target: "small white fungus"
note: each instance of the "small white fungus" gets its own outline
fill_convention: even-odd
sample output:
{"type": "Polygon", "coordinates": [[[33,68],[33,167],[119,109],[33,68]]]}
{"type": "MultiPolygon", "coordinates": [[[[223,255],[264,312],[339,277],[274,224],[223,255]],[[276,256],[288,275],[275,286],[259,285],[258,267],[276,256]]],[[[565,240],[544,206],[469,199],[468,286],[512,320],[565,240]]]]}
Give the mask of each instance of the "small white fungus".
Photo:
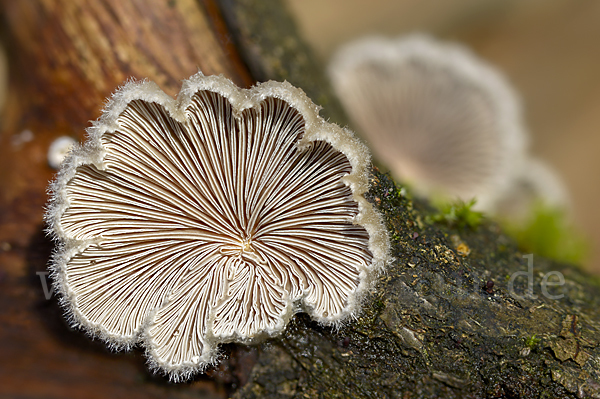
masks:
{"type": "Polygon", "coordinates": [[[72,138],[68,136],[61,136],[53,141],[48,150],[47,156],[47,160],[50,167],[54,169],[59,169],[62,163],[67,156],[76,144],[76,141],[72,138]]]}

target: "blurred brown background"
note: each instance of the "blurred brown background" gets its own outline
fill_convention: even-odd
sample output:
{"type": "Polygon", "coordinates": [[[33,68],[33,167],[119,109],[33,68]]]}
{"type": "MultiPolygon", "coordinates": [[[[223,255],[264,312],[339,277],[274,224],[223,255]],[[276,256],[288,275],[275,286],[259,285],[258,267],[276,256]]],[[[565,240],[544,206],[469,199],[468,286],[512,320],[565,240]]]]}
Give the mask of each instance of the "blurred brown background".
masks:
{"type": "Polygon", "coordinates": [[[600,165],[600,0],[461,0],[443,1],[421,0],[286,0],[296,16],[303,34],[323,61],[327,61],[338,45],[366,34],[400,35],[417,31],[430,33],[439,38],[462,42],[470,47],[480,56],[505,73],[522,98],[528,128],[531,134],[531,151],[552,166],[563,180],[571,195],[575,222],[580,229],[590,237],[590,255],[586,266],[596,273],[600,273],[600,165]]]}

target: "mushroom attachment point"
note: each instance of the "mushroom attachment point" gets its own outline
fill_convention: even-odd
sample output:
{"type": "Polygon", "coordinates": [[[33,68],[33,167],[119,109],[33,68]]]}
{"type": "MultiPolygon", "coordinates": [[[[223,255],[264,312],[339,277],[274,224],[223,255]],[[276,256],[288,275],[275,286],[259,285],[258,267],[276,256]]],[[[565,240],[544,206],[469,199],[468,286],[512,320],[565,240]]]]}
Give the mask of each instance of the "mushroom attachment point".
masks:
{"type": "Polygon", "coordinates": [[[389,241],[380,216],[363,196],[368,189],[369,153],[351,132],[320,119],[317,108],[302,91],[287,83],[267,82],[244,91],[222,76],[204,76],[200,73],[185,81],[176,101],[150,82],[128,82],[113,95],[99,120],[88,131],[88,141],[71,152],[51,186],[51,198],[46,217],[50,232],[59,243],[51,264],[53,280],[70,321],[119,350],[138,344],[145,346],[150,365],[176,381],[184,380],[217,361],[219,342],[251,343],[281,333],[294,313],[303,311],[322,324],[335,325],[356,314],[374,278],[389,260],[389,241]]]}

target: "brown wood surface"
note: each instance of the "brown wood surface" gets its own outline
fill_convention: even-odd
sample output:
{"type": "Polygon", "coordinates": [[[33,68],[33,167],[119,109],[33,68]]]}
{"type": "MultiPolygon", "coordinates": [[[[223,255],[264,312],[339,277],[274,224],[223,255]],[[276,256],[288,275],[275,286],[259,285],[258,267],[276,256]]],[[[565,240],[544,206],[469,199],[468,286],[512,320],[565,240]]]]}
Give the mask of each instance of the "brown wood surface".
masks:
{"type": "Polygon", "coordinates": [[[222,385],[207,377],[201,377],[194,382],[173,387],[166,379],[148,374],[140,349],[127,354],[112,355],[102,343],[92,341],[80,332],[70,330],[63,320],[55,298],[45,300],[40,278],[36,273],[44,271],[53,244],[43,234],[43,208],[46,201],[46,187],[55,172],[47,164],[47,149],[55,138],[66,134],[82,141],[90,121],[98,117],[106,97],[128,78],[147,78],[156,82],[169,94],[174,95],[179,91],[180,81],[201,70],[206,74],[223,74],[241,86],[250,86],[253,81],[228,38],[226,28],[217,8],[211,1],[179,0],[109,0],[21,1],[6,0],[0,4],[0,27],[10,64],[10,88],[6,107],[0,111],[0,397],[83,398],[224,397],[226,393],[222,385]]]}

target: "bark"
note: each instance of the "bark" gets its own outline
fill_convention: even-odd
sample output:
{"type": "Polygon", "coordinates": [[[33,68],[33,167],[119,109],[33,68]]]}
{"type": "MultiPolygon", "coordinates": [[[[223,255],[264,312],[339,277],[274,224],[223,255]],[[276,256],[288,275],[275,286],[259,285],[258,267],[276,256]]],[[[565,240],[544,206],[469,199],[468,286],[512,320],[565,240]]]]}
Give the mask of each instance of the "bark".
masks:
{"type": "Polygon", "coordinates": [[[89,120],[98,118],[103,100],[129,76],[154,80],[171,95],[179,90],[179,81],[201,69],[205,74],[222,73],[244,87],[266,79],[287,80],[304,89],[315,102],[323,106],[322,116],[343,125],[347,123],[323,76],[322,67],[299,37],[293,22],[280,1],[236,0],[146,0],[80,0],[72,1],[4,1],[0,12],[3,40],[7,48],[11,67],[10,91],[6,107],[0,115],[0,317],[0,354],[3,360],[0,366],[0,396],[11,397],[186,397],[398,397],[405,398],[500,397],[509,398],[600,397],[600,281],[575,268],[533,256],[533,296],[527,296],[527,276],[516,277],[512,294],[509,285],[512,273],[528,271],[527,260],[493,222],[487,221],[476,229],[428,223],[429,207],[408,199],[388,177],[373,169],[370,199],[384,215],[393,243],[395,261],[381,278],[359,317],[337,330],[320,326],[301,314],[295,317],[282,336],[256,346],[225,345],[221,364],[190,383],[175,385],[147,372],[141,352],[110,354],[102,345],[65,326],[55,300],[45,301],[40,278],[53,245],[44,237],[42,219],[46,185],[54,172],[46,165],[46,151],[51,141],[62,134],[82,139],[89,120]],[[540,282],[551,271],[561,272],[566,284],[549,288],[549,295],[565,295],[558,300],[542,293],[540,282]]]}
{"type": "Polygon", "coordinates": [[[368,300],[361,316],[338,330],[320,327],[303,316],[297,317],[282,337],[263,346],[248,384],[235,394],[237,398],[303,397],[420,398],[543,398],[600,397],[600,292],[598,280],[574,268],[534,257],[532,274],[533,296],[528,296],[528,279],[524,276],[514,279],[514,291],[509,289],[512,273],[528,270],[527,262],[512,242],[500,232],[498,226],[489,221],[474,229],[424,223],[428,209],[405,198],[390,179],[374,170],[370,196],[385,216],[393,241],[395,262],[379,280],[376,290],[368,300]],[[548,294],[559,299],[543,295],[541,284],[544,274],[558,270],[565,278],[565,285],[548,287],[548,294]]]}

